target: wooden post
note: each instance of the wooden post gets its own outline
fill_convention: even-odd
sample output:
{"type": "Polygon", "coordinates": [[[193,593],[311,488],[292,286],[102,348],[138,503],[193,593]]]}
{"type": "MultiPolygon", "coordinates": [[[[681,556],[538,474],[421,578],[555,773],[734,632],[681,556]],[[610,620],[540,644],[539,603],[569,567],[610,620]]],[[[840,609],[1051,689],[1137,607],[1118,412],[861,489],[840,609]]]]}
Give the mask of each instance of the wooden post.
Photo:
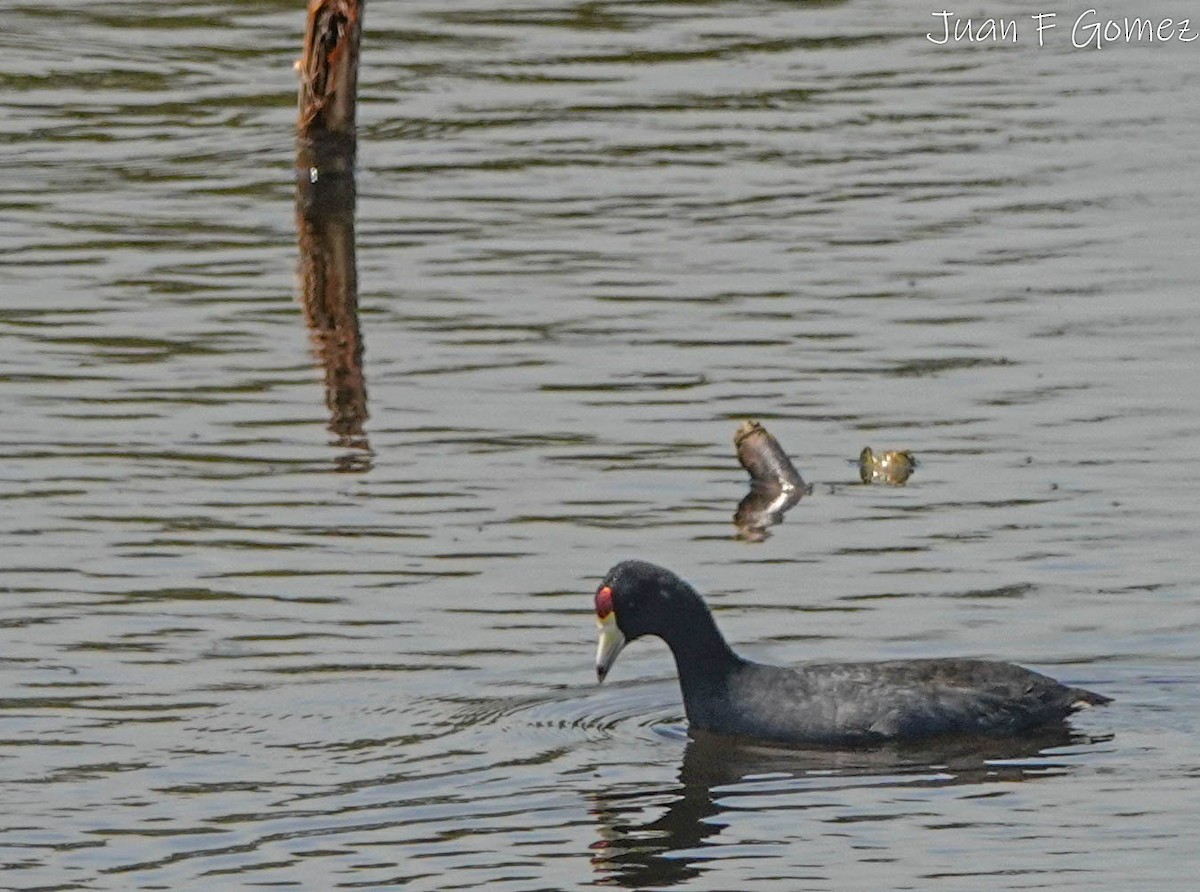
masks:
{"type": "Polygon", "coordinates": [[[315,183],[320,179],[343,174],[353,175],[356,145],[356,113],[358,70],[364,0],[309,0],[304,51],[296,66],[300,74],[297,165],[301,181],[305,179],[315,183]]]}
{"type": "Polygon", "coordinates": [[[340,445],[354,450],[338,462],[342,471],[369,469],[371,450],[363,427],[368,416],[366,384],[362,368],[364,347],[358,318],[355,225],[356,92],[363,0],[310,0],[303,56],[295,65],[300,74],[296,167],[297,194],[296,213],[300,259],[301,300],[316,353],[324,368],[326,397],[331,429],[340,445]]]}

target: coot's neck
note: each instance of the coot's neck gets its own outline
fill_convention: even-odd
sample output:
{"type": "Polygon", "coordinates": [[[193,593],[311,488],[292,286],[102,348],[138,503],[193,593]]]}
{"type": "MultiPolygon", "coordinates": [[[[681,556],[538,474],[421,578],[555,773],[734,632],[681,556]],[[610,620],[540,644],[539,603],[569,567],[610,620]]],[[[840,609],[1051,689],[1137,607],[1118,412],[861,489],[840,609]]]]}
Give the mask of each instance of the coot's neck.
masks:
{"type": "Polygon", "coordinates": [[[695,609],[687,611],[686,621],[675,624],[670,633],[664,637],[674,656],[685,702],[692,696],[702,696],[713,693],[722,688],[729,673],[743,662],[730,647],[719,630],[709,611],[697,595],[695,609]]]}

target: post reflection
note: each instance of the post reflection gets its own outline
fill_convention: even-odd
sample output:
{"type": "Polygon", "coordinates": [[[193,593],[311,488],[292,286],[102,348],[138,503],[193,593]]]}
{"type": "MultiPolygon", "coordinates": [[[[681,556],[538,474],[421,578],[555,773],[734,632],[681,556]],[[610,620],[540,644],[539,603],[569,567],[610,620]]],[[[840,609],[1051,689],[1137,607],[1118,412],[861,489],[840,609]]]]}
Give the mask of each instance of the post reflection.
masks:
{"type": "Polygon", "coordinates": [[[1072,767],[1067,759],[1045,754],[1046,749],[1103,740],[1073,733],[1068,726],[1059,724],[1022,738],[952,738],[934,743],[893,745],[866,750],[798,750],[749,743],[694,731],[684,751],[677,784],[657,790],[615,790],[594,795],[591,810],[597,822],[597,841],[592,844],[591,862],[600,884],[634,889],[680,885],[700,875],[706,862],[717,856],[718,837],[728,823],[720,816],[737,812],[736,798],[754,796],[755,808],[768,808],[771,795],[781,796],[780,808],[795,807],[795,797],[810,789],[826,800],[832,791],[875,785],[882,787],[903,785],[907,789],[988,783],[1030,781],[1067,772],[1072,767]],[[636,816],[665,806],[665,813],[641,823],[636,816]]]}
{"type": "Polygon", "coordinates": [[[325,397],[330,417],[329,427],[338,445],[350,450],[338,460],[341,470],[364,470],[370,467],[371,451],[364,424],[368,416],[366,384],[362,366],[364,349],[358,314],[354,216],[355,187],[352,173],[300,186],[297,204],[297,225],[300,254],[301,301],[315,351],[324,371],[325,397]]]}

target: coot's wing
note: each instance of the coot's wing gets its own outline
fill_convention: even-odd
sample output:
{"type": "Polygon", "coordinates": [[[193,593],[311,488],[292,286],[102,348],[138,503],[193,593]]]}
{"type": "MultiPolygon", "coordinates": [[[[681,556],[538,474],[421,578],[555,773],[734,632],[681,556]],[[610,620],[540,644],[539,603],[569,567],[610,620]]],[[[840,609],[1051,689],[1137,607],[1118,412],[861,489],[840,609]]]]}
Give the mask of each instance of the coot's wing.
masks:
{"type": "Polygon", "coordinates": [[[738,676],[729,700],[737,705],[736,715],[725,722],[731,732],[780,740],[821,743],[865,743],[887,739],[915,739],[940,734],[1007,734],[1059,720],[1084,703],[1086,692],[1066,687],[1047,677],[1011,664],[969,660],[911,660],[907,661],[847,663],[809,663],[792,670],[750,663],[738,676]]]}
{"type": "Polygon", "coordinates": [[[1083,705],[1080,695],[1088,693],[1067,687],[1048,677],[1012,664],[998,662],[965,660],[919,660],[875,664],[878,688],[890,692],[890,703],[881,709],[870,724],[870,730],[887,738],[914,738],[945,733],[974,734],[1009,734],[1060,720],[1083,705]]]}

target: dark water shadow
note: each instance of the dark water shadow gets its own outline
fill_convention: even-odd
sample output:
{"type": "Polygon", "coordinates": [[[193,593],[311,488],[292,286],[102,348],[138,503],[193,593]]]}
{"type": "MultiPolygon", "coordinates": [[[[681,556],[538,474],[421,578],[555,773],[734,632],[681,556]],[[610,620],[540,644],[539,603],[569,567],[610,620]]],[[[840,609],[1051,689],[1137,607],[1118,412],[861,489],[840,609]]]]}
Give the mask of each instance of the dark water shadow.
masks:
{"type": "Polygon", "coordinates": [[[1053,748],[1099,742],[1104,739],[1077,734],[1065,725],[1046,728],[1034,735],[1017,738],[950,738],[935,743],[894,745],[851,751],[828,749],[799,750],[744,742],[694,731],[684,751],[677,784],[654,790],[625,788],[595,794],[591,804],[599,838],[592,846],[592,865],[600,884],[631,888],[659,888],[682,884],[700,875],[709,859],[704,853],[726,826],[719,816],[736,808],[729,803],[739,795],[754,795],[757,809],[773,794],[789,796],[788,803],[808,788],[819,795],[866,786],[928,788],[1010,781],[1028,781],[1068,773],[1073,766],[1068,758],[1046,753],[1053,748]],[[651,821],[637,823],[629,817],[669,798],[665,813],[651,821]]]}

